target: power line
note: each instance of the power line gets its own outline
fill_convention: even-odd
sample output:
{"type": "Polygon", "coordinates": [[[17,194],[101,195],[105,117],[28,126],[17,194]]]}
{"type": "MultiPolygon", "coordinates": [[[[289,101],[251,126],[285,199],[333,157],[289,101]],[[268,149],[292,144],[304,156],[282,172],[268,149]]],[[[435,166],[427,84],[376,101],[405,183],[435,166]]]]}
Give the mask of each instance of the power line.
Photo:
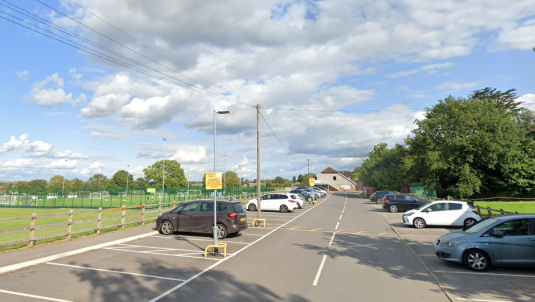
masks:
{"type": "MultiPolygon", "coordinates": [[[[113,42],[133,52],[154,63],[176,73],[183,77],[195,82],[196,83],[206,87],[209,89],[211,88],[207,86],[186,76],[179,72],[152,59],[133,49],[125,45],[106,35],[78,21],[64,13],[45,3],[40,0],[34,0],[64,16],[84,27],[113,42]]],[[[230,102],[238,103],[249,106],[253,106],[239,100],[235,100],[230,102]]],[[[193,86],[192,84],[186,83],[189,85],[193,86]]],[[[228,97],[223,95],[226,99],[228,97]]],[[[128,36],[132,38],[129,34],[128,36]]],[[[217,93],[221,94],[220,92],[217,93]]],[[[204,90],[206,89],[201,89],[204,90]]]]}
{"type": "Polygon", "coordinates": [[[260,111],[260,115],[266,124],[277,140],[282,147],[287,151],[288,155],[289,155],[295,160],[296,160],[295,158],[285,146],[284,146],[275,133],[267,122],[267,121],[264,117],[260,111]]]}
{"type": "Polygon", "coordinates": [[[335,110],[321,109],[312,109],[290,108],[273,108],[263,107],[263,109],[277,110],[284,111],[292,111],[313,112],[371,112],[392,111],[396,111],[415,112],[419,112],[424,110],[406,109],[372,109],[368,110],[358,109],[339,109],[335,110]]]}

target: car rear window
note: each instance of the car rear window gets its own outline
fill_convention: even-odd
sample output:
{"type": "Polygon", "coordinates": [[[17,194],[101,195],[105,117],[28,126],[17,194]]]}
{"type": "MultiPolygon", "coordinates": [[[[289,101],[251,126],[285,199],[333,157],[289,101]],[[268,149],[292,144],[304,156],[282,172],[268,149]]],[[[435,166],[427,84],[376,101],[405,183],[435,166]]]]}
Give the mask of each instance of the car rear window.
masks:
{"type": "Polygon", "coordinates": [[[218,208],[217,211],[226,211],[228,207],[227,206],[226,204],[218,204],[218,208]]]}
{"type": "Polygon", "coordinates": [[[454,203],[449,203],[449,210],[462,210],[462,204],[454,203]]]}
{"type": "Polygon", "coordinates": [[[245,213],[245,209],[243,207],[241,203],[233,203],[232,205],[231,203],[232,212],[235,213],[242,214],[240,213],[245,213]]]}

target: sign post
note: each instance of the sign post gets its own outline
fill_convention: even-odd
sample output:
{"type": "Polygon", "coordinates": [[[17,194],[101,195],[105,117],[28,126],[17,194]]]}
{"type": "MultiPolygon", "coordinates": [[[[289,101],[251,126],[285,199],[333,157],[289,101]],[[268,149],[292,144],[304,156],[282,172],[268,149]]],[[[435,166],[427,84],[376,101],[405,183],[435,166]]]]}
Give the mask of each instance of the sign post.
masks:
{"type": "MultiPolygon", "coordinates": [[[[206,190],[214,190],[214,222],[213,229],[214,245],[217,246],[218,244],[218,239],[217,216],[217,190],[222,188],[222,172],[209,172],[205,174],[206,184],[206,190]]],[[[213,255],[218,255],[218,249],[216,248],[213,255]]]]}

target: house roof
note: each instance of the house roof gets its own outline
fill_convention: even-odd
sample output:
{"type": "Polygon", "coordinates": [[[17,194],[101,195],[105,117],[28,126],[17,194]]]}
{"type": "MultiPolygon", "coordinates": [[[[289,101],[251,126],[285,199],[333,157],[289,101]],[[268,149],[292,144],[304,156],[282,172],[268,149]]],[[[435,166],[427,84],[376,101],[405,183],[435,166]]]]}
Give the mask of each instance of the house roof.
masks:
{"type": "Polygon", "coordinates": [[[351,179],[352,175],[351,177],[351,172],[349,171],[339,171],[339,173],[350,179],[351,179]]]}
{"type": "Polygon", "coordinates": [[[321,172],[322,173],[339,173],[339,172],[335,170],[330,167],[327,167],[326,169],[321,172]]]}

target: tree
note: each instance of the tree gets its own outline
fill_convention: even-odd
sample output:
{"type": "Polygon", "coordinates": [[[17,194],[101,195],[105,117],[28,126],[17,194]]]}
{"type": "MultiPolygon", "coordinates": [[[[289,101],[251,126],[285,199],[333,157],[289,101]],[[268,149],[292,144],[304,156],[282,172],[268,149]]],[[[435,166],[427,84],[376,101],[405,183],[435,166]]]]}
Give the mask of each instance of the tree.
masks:
{"type": "MultiPolygon", "coordinates": [[[[308,187],[309,185],[309,173],[305,175],[300,175],[300,177],[302,176],[302,180],[299,184],[299,186],[304,187],[308,187]]],[[[316,179],[315,178],[317,177],[316,174],[312,173],[310,175],[311,176],[310,178],[316,179]]]]}
{"type": "Polygon", "coordinates": [[[30,182],[24,181],[17,181],[15,187],[18,189],[26,189],[31,188],[30,184],[28,183],[30,182]]]}
{"type": "Polygon", "coordinates": [[[116,187],[122,188],[126,188],[127,182],[127,176],[128,178],[128,184],[131,185],[134,180],[133,175],[129,173],[125,170],[120,170],[116,172],[113,174],[112,179],[114,182],[116,187]]]}
{"type": "Polygon", "coordinates": [[[71,184],[71,187],[75,189],[82,189],[84,186],[84,182],[77,178],[70,180],[71,184]]]}
{"type": "Polygon", "coordinates": [[[47,185],[47,181],[42,179],[41,179],[30,180],[29,184],[31,188],[45,188],[47,185]]]}
{"type": "Polygon", "coordinates": [[[63,186],[64,180],[65,180],[63,176],[59,175],[56,175],[51,178],[48,183],[48,188],[62,188],[63,186]]]}
{"type": "Polygon", "coordinates": [[[86,187],[89,188],[95,188],[102,189],[106,188],[106,187],[108,183],[107,182],[108,178],[102,174],[96,174],[92,176],[91,176],[85,184],[86,187]]]}
{"type": "Polygon", "coordinates": [[[416,172],[416,177],[429,187],[436,190],[439,195],[449,195],[462,198],[469,197],[481,192],[505,192],[509,194],[519,194],[523,192],[532,192],[535,187],[535,141],[527,135],[525,129],[516,119],[516,112],[506,111],[487,100],[455,98],[450,96],[426,111],[424,120],[416,120],[417,129],[413,130],[414,137],[405,140],[410,147],[410,159],[416,172]]]}
{"type": "Polygon", "coordinates": [[[363,168],[362,167],[361,165],[360,167],[358,167],[354,168],[354,169],[351,173],[352,180],[356,182],[357,181],[360,179],[360,174],[363,168]]]}
{"type": "Polygon", "coordinates": [[[225,186],[228,187],[239,187],[241,186],[241,182],[240,179],[236,173],[229,171],[225,173],[224,174],[225,186]]]}
{"type": "Polygon", "coordinates": [[[501,92],[495,88],[486,87],[486,88],[479,90],[473,91],[469,98],[477,99],[495,104],[499,111],[506,112],[506,111],[518,113],[519,110],[522,110],[518,107],[523,103],[516,100],[517,98],[516,89],[510,89],[505,92],[501,92]]]}
{"type": "Polygon", "coordinates": [[[144,177],[139,177],[134,181],[132,185],[129,185],[133,188],[147,188],[149,186],[148,183],[144,177]]]}
{"type": "Polygon", "coordinates": [[[526,131],[529,135],[531,135],[535,137],[535,112],[526,108],[521,109],[517,117],[517,120],[520,124],[526,131]]]}
{"type": "MultiPolygon", "coordinates": [[[[184,171],[176,160],[165,160],[165,187],[187,187],[187,180],[185,176],[184,171]]],[[[148,182],[150,186],[162,186],[163,182],[163,170],[164,160],[158,161],[152,165],[144,169],[145,178],[148,182]]]]}
{"type": "Polygon", "coordinates": [[[295,183],[297,180],[298,179],[294,176],[293,175],[292,182],[293,183],[295,183]]]}
{"type": "Polygon", "coordinates": [[[299,183],[302,183],[304,178],[304,176],[300,174],[297,179],[298,184],[299,183]]]}
{"type": "Polygon", "coordinates": [[[359,170],[360,171],[359,176],[366,186],[373,187],[379,190],[397,190],[402,185],[407,183],[411,178],[407,176],[411,166],[405,158],[407,152],[406,148],[398,144],[393,149],[388,149],[386,143],[381,143],[374,146],[373,150],[367,154],[368,158],[364,160],[359,170]]]}

